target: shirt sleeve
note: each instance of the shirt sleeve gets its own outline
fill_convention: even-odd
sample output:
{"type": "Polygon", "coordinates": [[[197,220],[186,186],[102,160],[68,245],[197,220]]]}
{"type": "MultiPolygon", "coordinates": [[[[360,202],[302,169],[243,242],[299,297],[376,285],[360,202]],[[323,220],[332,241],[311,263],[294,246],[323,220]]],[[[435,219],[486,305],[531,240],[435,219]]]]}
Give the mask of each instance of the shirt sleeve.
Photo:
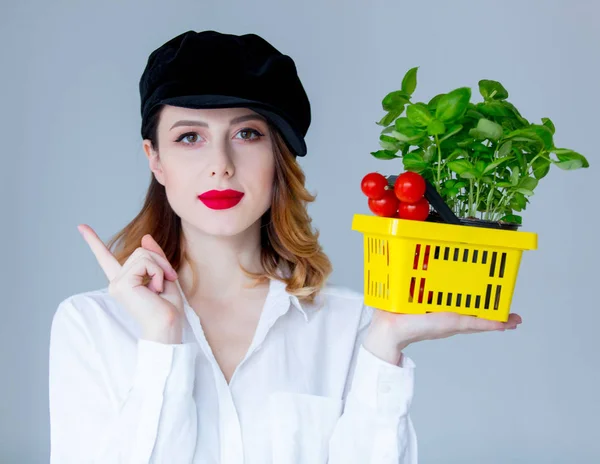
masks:
{"type": "Polygon", "coordinates": [[[111,364],[118,361],[95,348],[83,318],[70,298],[60,304],[54,316],[51,329],[49,355],[49,394],[51,441],[51,464],[126,463],[191,462],[195,451],[197,427],[197,416],[193,392],[197,347],[195,343],[163,344],[141,339],[137,343],[137,361],[130,388],[125,395],[118,393],[114,379],[116,370],[111,368],[111,364]]]}
{"type": "Polygon", "coordinates": [[[359,332],[357,340],[357,352],[350,380],[350,387],[345,401],[344,410],[335,427],[329,443],[329,457],[328,464],[417,464],[417,440],[415,430],[409,412],[413,396],[415,363],[404,352],[399,365],[393,365],[373,355],[361,344],[367,327],[363,327],[359,332]]]}

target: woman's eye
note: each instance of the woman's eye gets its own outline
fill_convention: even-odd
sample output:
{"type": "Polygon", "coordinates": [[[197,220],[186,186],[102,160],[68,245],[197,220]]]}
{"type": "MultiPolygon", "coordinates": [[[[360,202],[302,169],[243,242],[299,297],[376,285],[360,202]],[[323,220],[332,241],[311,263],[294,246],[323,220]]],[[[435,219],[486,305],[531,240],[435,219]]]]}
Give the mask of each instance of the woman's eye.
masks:
{"type": "Polygon", "coordinates": [[[248,128],[245,128],[238,132],[238,134],[247,133],[245,134],[252,133],[256,134],[256,136],[255,138],[251,138],[241,137],[245,140],[255,140],[263,136],[263,134],[262,134],[256,130],[248,128]]]}
{"type": "MultiPolygon", "coordinates": [[[[241,138],[243,140],[249,142],[256,140],[264,136],[260,132],[254,129],[246,128],[239,131],[236,135],[243,134],[241,138]],[[249,134],[255,134],[255,137],[250,137],[249,134]]],[[[178,143],[182,143],[189,146],[193,146],[198,142],[199,134],[195,132],[189,132],[181,135],[176,141],[178,143]]]]}

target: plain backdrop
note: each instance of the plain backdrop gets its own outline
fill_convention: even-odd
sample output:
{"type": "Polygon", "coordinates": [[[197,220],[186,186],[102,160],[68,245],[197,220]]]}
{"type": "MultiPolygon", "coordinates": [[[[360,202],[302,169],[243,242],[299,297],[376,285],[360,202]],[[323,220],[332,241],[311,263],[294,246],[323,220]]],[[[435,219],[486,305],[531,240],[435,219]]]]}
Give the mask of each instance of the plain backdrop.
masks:
{"type": "Polygon", "coordinates": [[[417,364],[416,390],[412,409],[421,463],[600,463],[599,292],[598,208],[600,80],[600,2],[591,0],[507,1],[236,1],[2,1],[0,4],[0,78],[1,193],[2,301],[0,310],[0,463],[21,464],[48,462],[49,434],[47,375],[50,324],[58,303],[69,295],[106,286],[106,279],[75,225],[88,222],[105,241],[138,213],[151,175],[141,147],[138,82],[150,51],[183,31],[210,29],[228,33],[257,33],[294,59],[312,105],[312,124],[307,136],[308,156],[301,160],[309,190],[318,196],[309,211],[335,269],[330,281],[362,292],[362,235],[350,229],[353,213],[370,214],[358,184],[373,169],[396,175],[402,170],[400,161],[377,161],[369,153],[378,149],[383,96],[399,88],[403,74],[411,67],[420,65],[415,102],[461,86],[471,86],[476,102],[478,79],[500,80],[510,92],[510,99],[530,121],[551,117],[556,126],[556,146],[571,148],[589,157],[591,169],[567,172],[555,169],[540,183],[524,216],[524,230],[539,233],[539,250],[524,253],[512,307],[525,321],[516,331],[461,336],[415,344],[406,350],[417,364]]]}

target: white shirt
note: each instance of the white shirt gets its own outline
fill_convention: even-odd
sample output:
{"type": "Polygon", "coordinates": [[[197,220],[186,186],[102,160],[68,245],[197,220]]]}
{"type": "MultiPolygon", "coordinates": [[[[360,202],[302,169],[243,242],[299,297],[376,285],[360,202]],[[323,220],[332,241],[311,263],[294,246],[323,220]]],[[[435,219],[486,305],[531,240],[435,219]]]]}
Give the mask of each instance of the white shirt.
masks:
{"type": "Polygon", "coordinates": [[[200,321],[183,294],[185,317],[182,344],[164,344],[141,339],[138,324],[104,288],[74,295],[60,302],[52,321],[49,363],[49,387],[51,442],[51,464],[119,463],[220,464],[417,464],[417,441],[409,410],[413,394],[415,363],[405,355],[398,367],[375,357],[361,345],[374,309],[363,304],[363,295],[346,288],[326,284],[313,304],[301,303],[285,290],[285,283],[272,278],[264,307],[251,346],[227,384],[203,333],[200,321]]]}

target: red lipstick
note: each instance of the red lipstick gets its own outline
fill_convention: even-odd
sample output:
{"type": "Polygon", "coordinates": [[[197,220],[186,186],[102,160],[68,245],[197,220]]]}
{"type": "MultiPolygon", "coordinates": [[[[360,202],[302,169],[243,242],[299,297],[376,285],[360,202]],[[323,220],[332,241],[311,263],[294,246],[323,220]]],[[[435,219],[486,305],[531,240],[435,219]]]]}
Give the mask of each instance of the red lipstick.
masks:
{"type": "Polygon", "coordinates": [[[212,209],[219,210],[231,208],[239,203],[244,195],[244,193],[236,190],[229,189],[221,191],[213,190],[207,191],[197,197],[207,206],[212,209]]]}

